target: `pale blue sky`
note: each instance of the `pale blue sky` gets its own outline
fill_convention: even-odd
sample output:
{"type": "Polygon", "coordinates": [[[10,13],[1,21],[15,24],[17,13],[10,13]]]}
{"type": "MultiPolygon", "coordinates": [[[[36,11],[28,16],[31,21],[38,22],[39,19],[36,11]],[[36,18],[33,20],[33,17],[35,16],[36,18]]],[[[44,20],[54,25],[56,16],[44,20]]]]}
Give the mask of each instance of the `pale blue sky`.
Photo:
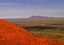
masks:
{"type": "Polygon", "coordinates": [[[16,18],[21,17],[23,18],[24,17],[28,17],[32,15],[36,15],[49,16],[62,17],[64,17],[64,0],[0,0],[0,18],[6,18],[6,17],[10,18],[8,17],[13,18],[18,17],[16,18]]]}

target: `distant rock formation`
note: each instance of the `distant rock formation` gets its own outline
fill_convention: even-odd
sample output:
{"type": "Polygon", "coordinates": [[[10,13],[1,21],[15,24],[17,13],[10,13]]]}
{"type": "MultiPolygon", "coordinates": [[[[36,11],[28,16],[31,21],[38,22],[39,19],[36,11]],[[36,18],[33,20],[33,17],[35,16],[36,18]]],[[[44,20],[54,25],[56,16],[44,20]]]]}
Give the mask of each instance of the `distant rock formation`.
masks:
{"type": "Polygon", "coordinates": [[[28,18],[32,18],[39,19],[42,18],[50,18],[47,16],[41,16],[37,15],[39,16],[32,16],[28,18]]]}

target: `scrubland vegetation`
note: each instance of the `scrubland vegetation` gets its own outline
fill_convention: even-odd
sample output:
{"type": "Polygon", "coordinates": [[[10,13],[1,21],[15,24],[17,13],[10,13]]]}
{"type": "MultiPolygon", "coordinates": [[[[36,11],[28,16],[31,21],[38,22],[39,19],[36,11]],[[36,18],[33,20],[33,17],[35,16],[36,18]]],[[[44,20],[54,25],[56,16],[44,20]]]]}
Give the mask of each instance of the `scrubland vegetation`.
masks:
{"type": "Polygon", "coordinates": [[[20,25],[18,26],[22,26],[27,29],[32,33],[34,34],[32,35],[41,36],[49,36],[47,37],[51,38],[62,41],[63,43],[64,41],[64,20],[62,19],[55,19],[43,20],[34,20],[36,21],[30,20],[25,20],[25,21],[20,19],[19,21],[15,20],[16,21],[10,21],[13,22],[15,24],[20,25]],[[20,22],[20,20],[21,20],[21,21],[20,22]]]}

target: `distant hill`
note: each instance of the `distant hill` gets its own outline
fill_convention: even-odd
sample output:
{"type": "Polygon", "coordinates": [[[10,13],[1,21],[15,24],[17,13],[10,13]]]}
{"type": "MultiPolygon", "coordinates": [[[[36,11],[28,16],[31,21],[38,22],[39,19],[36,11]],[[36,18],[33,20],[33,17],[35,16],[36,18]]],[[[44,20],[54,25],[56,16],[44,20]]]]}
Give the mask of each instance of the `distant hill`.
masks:
{"type": "Polygon", "coordinates": [[[64,17],[54,17],[42,16],[38,15],[36,16],[32,16],[25,18],[3,18],[6,20],[10,22],[16,23],[20,23],[29,22],[34,22],[43,21],[54,20],[52,21],[59,20],[63,20],[64,22],[64,17]]]}
{"type": "Polygon", "coordinates": [[[50,18],[47,16],[31,16],[29,18],[39,19],[46,18],[50,18]]]}

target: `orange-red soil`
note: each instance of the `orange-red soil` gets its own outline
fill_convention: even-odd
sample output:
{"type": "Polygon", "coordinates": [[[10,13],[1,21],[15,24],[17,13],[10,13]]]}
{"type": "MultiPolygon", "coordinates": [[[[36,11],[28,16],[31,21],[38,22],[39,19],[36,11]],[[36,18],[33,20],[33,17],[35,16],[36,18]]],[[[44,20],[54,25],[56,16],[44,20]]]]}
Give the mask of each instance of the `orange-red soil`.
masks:
{"type": "Polygon", "coordinates": [[[0,45],[64,45],[64,43],[62,43],[56,40],[50,39],[46,37],[39,37],[33,36],[30,32],[23,28],[17,25],[13,24],[1,19],[0,22],[0,45]]]}

